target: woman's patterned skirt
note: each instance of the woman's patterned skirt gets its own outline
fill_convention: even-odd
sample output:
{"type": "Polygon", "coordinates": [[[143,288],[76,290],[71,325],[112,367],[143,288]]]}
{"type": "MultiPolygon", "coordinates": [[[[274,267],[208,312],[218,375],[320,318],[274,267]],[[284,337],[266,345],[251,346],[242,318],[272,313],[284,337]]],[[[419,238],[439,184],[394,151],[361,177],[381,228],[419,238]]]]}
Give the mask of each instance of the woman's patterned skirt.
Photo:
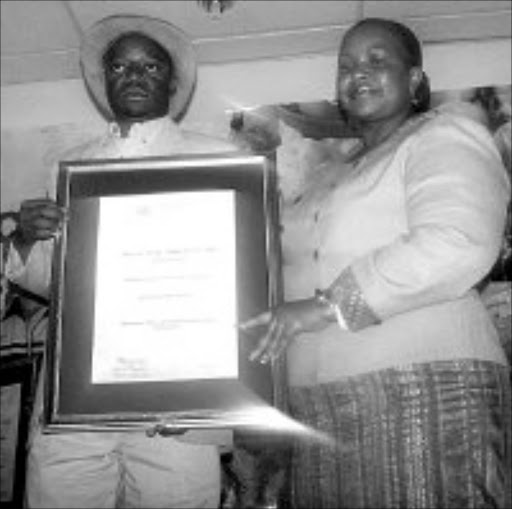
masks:
{"type": "Polygon", "coordinates": [[[427,363],[380,371],[348,378],[343,381],[304,388],[290,388],[290,408],[293,416],[305,424],[330,436],[330,442],[302,438],[294,443],[291,466],[292,506],[298,508],[501,508],[512,507],[511,492],[511,404],[510,373],[509,368],[490,362],[468,360],[427,363]]]}

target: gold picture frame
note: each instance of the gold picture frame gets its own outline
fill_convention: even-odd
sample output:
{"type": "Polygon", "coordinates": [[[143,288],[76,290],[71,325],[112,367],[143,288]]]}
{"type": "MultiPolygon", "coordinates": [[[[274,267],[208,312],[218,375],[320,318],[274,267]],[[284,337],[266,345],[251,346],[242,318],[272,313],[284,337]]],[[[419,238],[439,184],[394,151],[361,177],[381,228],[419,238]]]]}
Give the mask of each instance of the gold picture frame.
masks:
{"type": "MultiPolygon", "coordinates": [[[[139,159],[61,162],[56,200],[68,211],[68,222],[56,244],[53,269],[54,279],[50,310],[45,403],[45,431],[97,429],[116,430],[147,428],[162,423],[169,428],[183,429],[236,427],[240,410],[247,407],[272,404],[274,393],[271,367],[248,361],[248,354],[254,344],[235,326],[236,339],[225,353],[236,365],[231,371],[210,376],[190,375],[184,378],[158,378],[138,379],[140,363],[128,361],[131,379],[125,380],[115,378],[128,362],[119,367],[119,359],[109,378],[95,382],[94,350],[100,342],[95,331],[103,315],[108,329],[116,319],[120,301],[108,297],[98,311],[97,304],[103,279],[111,274],[100,277],[102,243],[110,242],[100,235],[100,217],[109,198],[120,198],[120,204],[132,197],[142,198],[144,205],[137,205],[145,214],[154,202],[201,193],[195,202],[209,202],[210,194],[225,193],[233,198],[233,216],[226,221],[234,223],[233,239],[227,241],[234,246],[236,262],[223,265],[228,279],[233,280],[236,321],[242,321],[263,311],[275,303],[280,285],[276,228],[278,211],[273,167],[264,156],[236,152],[228,154],[209,154],[139,159]]],[[[191,229],[201,227],[200,240],[215,228],[215,210],[205,209],[199,220],[179,234],[188,237],[191,229]]],[[[165,245],[165,235],[174,240],[179,229],[162,220],[158,251],[183,251],[165,245]]],[[[138,231],[114,227],[113,232],[120,237],[106,251],[110,253],[121,243],[131,244],[138,231]]],[[[220,310],[214,291],[208,298],[196,300],[193,311],[204,305],[220,310]]],[[[116,331],[124,334],[126,322],[139,325],[148,321],[131,319],[131,314],[116,331]]],[[[191,214],[186,206],[180,213],[181,221],[188,226],[191,214]]],[[[205,337],[216,338],[213,328],[201,338],[203,347],[211,348],[205,337]]],[[[182,340],[168,357],[180,354],[187,344],[182,340]]],[[[167,287],[155,297],[167,298],[170,292],[167,287]]],[[[146,326],[143,345],[150,345],[146,326]]],[[[123,339],[122,347],[136,342],[123,339]]],[[[171,343],[175,337],[170,331],[167,336],[171,343]]],[[[98,355],[99,363],[109,355],[98,355]]],[[[218,334],[219,346],[225,336],[218,334]]],[[[197,339],[192,333],[187,341],[197,339]]],[[[117,295],[127,294],[123,289],[117,295]]]]}

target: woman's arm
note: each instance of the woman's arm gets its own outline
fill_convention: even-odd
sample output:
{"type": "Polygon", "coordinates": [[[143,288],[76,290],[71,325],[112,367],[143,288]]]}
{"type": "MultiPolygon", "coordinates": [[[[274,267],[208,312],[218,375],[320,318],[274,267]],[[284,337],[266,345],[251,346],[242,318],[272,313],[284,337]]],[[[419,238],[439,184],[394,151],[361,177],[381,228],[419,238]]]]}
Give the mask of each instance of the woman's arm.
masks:
{"type": "Polygon", "coordinates": [[[443,115],[410,143],[404,169],[403,180],[406,199],[408,231],[390,244],[382,247],[357,260],[341,273],[329,288],[329,292],[339,307],[350,329],[356,330],[409,310],[460,297],[478,283],[490,270],[499,253],[504,229],[507,205],[510,194],[510,185],[504,168],[490,136],[483,127],[472,121],[462,118],[447,118],[443,115]]]}

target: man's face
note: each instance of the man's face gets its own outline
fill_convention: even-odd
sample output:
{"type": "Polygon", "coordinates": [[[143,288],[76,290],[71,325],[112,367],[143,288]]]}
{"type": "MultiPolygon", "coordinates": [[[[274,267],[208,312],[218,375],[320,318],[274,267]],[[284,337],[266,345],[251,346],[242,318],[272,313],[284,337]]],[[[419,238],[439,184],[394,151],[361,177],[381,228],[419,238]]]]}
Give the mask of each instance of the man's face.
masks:
{"type": "Polygon", "coordinates": [[[146,36],[136,33],[130,33],[118,39],[109,49],[106,53],[103,60],[104,66],[106,90],[110,106],[117,121],[144,121],[162,117],[168,114],[170,97],[174,93],[173,68],[171,59],[162,47],[146,36]]]}

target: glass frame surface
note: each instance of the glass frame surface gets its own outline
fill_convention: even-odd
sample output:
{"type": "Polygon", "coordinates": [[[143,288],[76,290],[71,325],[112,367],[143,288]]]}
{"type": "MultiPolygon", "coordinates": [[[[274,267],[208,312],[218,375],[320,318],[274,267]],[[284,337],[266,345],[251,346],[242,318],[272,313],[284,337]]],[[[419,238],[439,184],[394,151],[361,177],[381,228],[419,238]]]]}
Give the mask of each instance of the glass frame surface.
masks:
{"type": "Polygon", "coordinates": [[[235,198],[236,292],[238,319],[242,321],[267,309],[274,304],[280,293],[279,252],[276,229],[278,222],[277,197],[274,172],[268,160],[262,156],[238,153],[115,160],[62,161],[60,167],[57,188],[57,202],[68,211],[67,222],[55,244],[47,353],[44,431],[103,429],[116,430],[147,428],[163,422],[166,427],[179,429],[235,427],[240,410],[248,407],[273,404],[274,394],[272,367],[248,361],[248,354],[254,346],[254,338],[246,338],[238,329],[238,376],[226,378],[92,384],[91,377],[92,324],[94,320],[95,286],[94,279],[98,238],[98,202],[102,197],[188,191],[229,189],[234,191],[235,198]]]}

